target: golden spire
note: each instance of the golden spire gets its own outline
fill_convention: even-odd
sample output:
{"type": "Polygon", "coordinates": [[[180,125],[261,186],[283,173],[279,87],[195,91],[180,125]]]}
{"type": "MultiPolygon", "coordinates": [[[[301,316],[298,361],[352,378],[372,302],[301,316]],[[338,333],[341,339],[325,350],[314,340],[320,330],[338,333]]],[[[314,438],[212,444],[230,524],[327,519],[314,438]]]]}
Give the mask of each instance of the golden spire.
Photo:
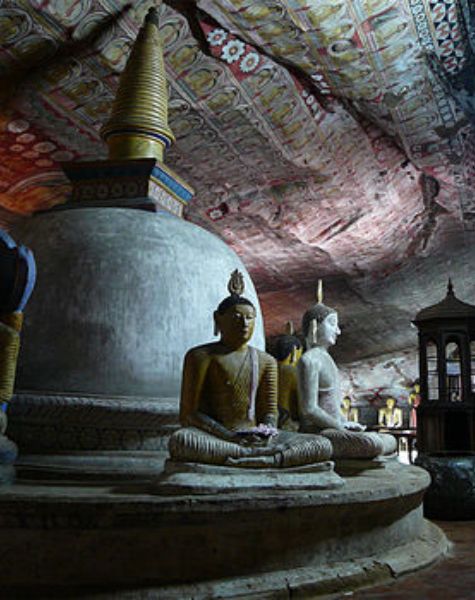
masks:
{"type": "Polygon", "coordinates": [[[322,279],[319,279],[318,281],[316,297],[318,305],[319,304],[321,304],[323,300],[323,284],[322,279]]]}
{"type": "Polygon", "coordinates": [[[124,70],[121,75],[118,89],[109,120],[103,128],[101,133],[109,148],[109,159],[120,159],[154,158],[162,162],[164,151],[175,138],[168,125],[168,93],[162,49],[158,25],[158,13],[156,8],[151,8],[148,13],[136,39],[124,70]]]}
{"type": "Polygon", "coordinates": [[[294,326],[292,321],[290,319],[288,322],[287,320],[285,331],[286,335],[293,336],[294,334],[294,326]]]}

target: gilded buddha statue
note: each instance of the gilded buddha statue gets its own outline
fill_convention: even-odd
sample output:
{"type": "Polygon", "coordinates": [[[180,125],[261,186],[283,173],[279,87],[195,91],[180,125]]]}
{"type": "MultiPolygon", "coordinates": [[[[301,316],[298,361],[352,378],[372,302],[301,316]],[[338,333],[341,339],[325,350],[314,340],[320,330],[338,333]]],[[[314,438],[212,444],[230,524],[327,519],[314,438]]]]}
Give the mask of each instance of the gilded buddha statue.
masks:
{"type": "Polygon", "coordinates": [[[276,360],[272,356],[249,345],[255,326],[256,311],[251,302],[243,296],[244,284],[242,275],[236,270],[232,274],[228,287],[230,295],[221,302],[214,314],[216,333],[220,334],[220,341],[192,348],[186,355],[184,362],[180,409],[180,422],[182,427],[171,436],[169,444],[170,455],[173,462],[203,463],[211,465],[246,467],[292,467],[328,461],[332,454],[332,446],[328,439],[318,435],[309,435],[277,430],[278,370],[276,360]]]}
{"type": "Polygon", "coordinates": [[[385,406],[380,408],[378,411],[378,423],[381,427],[392,428],[403,428],[403,413],[401,408],[397,407],[397,403],[395,398],[390,397],[387,398],[385,406]]]}
{"type": "Polygon", "coordinates": [[[352,398],[348,395],[343,398],[341,406],[341,413],[345,422],[359,422],[359,412],[357,407],[352,405],[352,398]]]}
{"type": "Polygon", "coordinates": [[[299,427],[298,406],[298,393],[297,364],[302,354],[303,348],[302,344],[298,337],[294,334],[293,324],[290,320],[287,324],[287,330],[285,334],[280,335],[274,340],[271,353],[277,361],[278,367],[278,428],[289,431],[298,431],[299,427]]]}
{"type": "Polygon", "coordinates": [[[396,440],[390,435],[363,431],[365,427],[357,422],[344,420],[340,410],[341,396],[338,368],[328,351],[330,346],[334,345],[340,332],[337,312],[322,303],[322,289],[320,280],[316,304],[304,313],[302,326],[307,348],[298,364],[300,431],[307,433],[318,433],[330,440],[333,445],[333,458],[374,458],[380,455],[393,453],[396,448],[396,440]]]}

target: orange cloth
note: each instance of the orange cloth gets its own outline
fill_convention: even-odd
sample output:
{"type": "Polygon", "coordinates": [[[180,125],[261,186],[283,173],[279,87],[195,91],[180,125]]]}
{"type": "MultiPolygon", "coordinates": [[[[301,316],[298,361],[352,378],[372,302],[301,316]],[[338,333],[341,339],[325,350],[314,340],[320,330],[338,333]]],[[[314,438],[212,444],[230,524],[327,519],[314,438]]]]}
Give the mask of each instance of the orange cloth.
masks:
{"type": "Polygon", "coordinates": [[[8,314],[0,315],[0,402],[6,402],[10,401],[13,394],[17,362],[20,344],[20,337],[19,333],[22,327],[23,317],[23,313],[10,313],[8,314]]]}

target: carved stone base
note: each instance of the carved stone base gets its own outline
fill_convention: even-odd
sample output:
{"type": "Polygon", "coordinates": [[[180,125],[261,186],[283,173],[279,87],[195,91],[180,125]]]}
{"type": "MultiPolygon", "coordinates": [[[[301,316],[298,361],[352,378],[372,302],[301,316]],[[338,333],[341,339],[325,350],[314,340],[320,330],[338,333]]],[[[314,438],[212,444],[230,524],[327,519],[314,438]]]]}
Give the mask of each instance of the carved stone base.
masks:
{"type": "Polygon", "coordinates": [[[218,493],[231,493],[253,491],[279,492],[285,490],[314,490],[335,489],[344,485],[344,480],[333,471],[334,462],[328,461],[299,467],[287,468],[250,468],[226,467],[194,463],[183,463],[167,460],[165,464],[164,472],[154,484],[153,492],[158,494],[177,495],[188,495],[218,493]]]}
{"type": "Polygon", "coordinates": [[[164,398],[118,397],[96,395],[57,393],[24,392],[16,394],[9,409],[9,436],[16,442],[23,453],[33,454],[48,453],[60,454],[64,452],[135,451],[154,451],[167,449],[169,437],[178,426],[178,398],[164,398]]]}
{"type": "Polygon", "coordinates": [[[99,481],[103,483],[114,483],[130,481],[153,481],[162,471],[167,454],[163,451],[148,452],[144,451],[100,451],[98,452],[75,452],[32,454],[21,454],[16,463],[18,477],[23,480],[72,481],[88,482],[99,481]]]}
{"type": "Polygon", "coordinates": [[[109,397],[97,395],[79,395],[55,393],[24,392],[16,394],[9,408],[9,435],[17,443],[21,453],[16,463],[18,475],[23,479],[103,481],[148,480],[155,478],[162,469],[170,435],[178,428],[178,398],[109,397]]]}

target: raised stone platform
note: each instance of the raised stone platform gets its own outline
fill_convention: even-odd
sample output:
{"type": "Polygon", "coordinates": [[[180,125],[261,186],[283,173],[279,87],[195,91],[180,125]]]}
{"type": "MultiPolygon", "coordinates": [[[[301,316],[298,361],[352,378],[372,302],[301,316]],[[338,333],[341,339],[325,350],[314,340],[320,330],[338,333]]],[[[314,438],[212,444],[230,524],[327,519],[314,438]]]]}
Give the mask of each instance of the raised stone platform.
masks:
{"type": "Polygon", "coordinates": [[[155,484],[154,490],[157,494],[176,495],[190,494],[194,495],[234,493],[238,490],[242,493],[248,491],[253,493],[265,490],[269,492],[289,490],[297,491],[310,490],[337,489],[345,485],[345,481],[334,471],[334,461],[325,461],[298,467],[284,468],[245,468],[218,466],[194,463],[178,462],[167,460],[162,473],[155,484]]]}
{"type": "Polygon", "coordinates": [[[438,528],[423,519],[421,505],[423,493],[429,483],[429,475],[419,468],[388,460],[384,468],[374,469],[346,479],[344,487],[330,490],[236,492],[224,494],[161,496],[151,484],[134,484],[104,487],[64,482],[48,485],[19,483],[0,489],[0,523],[2,534],[2,592],[13,597],[32,592],[43,597],[61,597],[74,591],[75,597],[90,597],[92,591],[101,591],[100,598],[215,598],[219,597],[286,598],[298,593],[306,597],[369,585],[431,564],[447,550],[448,542],[438,528]]]}

